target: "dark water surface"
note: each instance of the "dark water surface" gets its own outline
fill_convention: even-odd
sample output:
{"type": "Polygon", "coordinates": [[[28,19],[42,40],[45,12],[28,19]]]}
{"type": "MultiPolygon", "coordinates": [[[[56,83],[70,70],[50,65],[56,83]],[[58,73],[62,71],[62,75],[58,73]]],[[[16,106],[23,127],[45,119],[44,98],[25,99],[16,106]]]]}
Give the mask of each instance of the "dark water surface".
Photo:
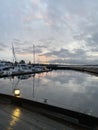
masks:
{"type": "Polygon", "coordinates": [[[26,79],[21,79],[26,77],[16,77],[12,79],[12,78],[5,78],[0,79],[0,93],[9,94],[9,95],[13,95],[13,90],[17,88],[20,89],[21,95],[20,93],[20,97],[48,104],[72,110],[77,111],[98,117],[98,77],[93,75],[85,74],[87,73],[82,73],[74,71],[64,71],[59,70],[61,71],[54,71],[46,73],[38,74],[35,75],[26,79]]]}

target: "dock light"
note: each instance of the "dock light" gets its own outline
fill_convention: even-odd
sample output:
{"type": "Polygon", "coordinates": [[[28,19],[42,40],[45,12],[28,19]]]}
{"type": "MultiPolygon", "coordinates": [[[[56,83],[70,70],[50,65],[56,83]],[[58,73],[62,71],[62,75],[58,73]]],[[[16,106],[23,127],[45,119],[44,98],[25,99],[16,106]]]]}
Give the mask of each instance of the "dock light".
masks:
{"type": "Polygon", "coordinates": [[[15,97],[19,97],[20,95],[20,89],[14,89],[14,95],[15,97]]]}

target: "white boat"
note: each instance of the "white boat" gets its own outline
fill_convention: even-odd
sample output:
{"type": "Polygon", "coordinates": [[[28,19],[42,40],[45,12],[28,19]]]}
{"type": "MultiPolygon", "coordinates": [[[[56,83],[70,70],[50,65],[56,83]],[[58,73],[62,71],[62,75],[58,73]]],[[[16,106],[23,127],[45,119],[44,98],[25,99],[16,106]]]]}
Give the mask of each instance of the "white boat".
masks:
{"type": "MultiPolygon", "coordinates": [[[[10,72],[10,74],[23,72],[23,73],[28,72],[32,72],[32,69],[28,66],[30,65],[28,65],[24,63],[25,64],[17,63],[16,65],[14,64],[13,68],[9,70],[10,72]]],[[[16,58],[15,52],[13,44],[12,45],[13,60],[14,63],[17,61],[16,58]]]]}
{"type": "Polygon", "coordinates": [[[20,72],[32,72],[31,68],[26,64],[16,64],[18,65],[14,67],[14,70],[20,72]]]}
{"type": "MultiPolygon", "coordinates": [[[[39,72],[40,70],[40,72],[44,70],[44,67],[40,66],[34,66],[23,63],[18,63],[16,57],[14,47],[12,43],[12,47],[13,59],[13,63],[14,63],[13,67],[5,71],[4,72],[5,76],[6,74],[9,75],[23,73],[28,73],[31,72],[29,73],[33,72],[31,73],[35,72],[39,72]],[[15,64],[16,63],[18,64],[15,64]]],[[[35,63],[35,49],[34,51],[34,65],[35,63]]]]}
{"type": "Polygon", "coordinates": [[[5,61],[0,61],[0,75],[3,75],[5,71],[8,71],[12,66],[13,65],[9,62],[5,61]]]}
{"type": "Polygon", "coordinates": [[[8,74],[9,75],[13,74],[24,73],[29,72],[27,73],[32,72],[32,68],[31,70],[27,64],[17,64],[17,65],[7,71],[6,70],[4,74],[8,74]]]}

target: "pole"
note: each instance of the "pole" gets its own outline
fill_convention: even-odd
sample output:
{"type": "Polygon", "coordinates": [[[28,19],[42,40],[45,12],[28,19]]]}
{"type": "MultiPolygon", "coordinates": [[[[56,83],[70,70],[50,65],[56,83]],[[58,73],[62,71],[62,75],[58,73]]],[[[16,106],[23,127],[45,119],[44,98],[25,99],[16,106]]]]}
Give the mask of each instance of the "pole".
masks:
{"type": "Polygon", "coordinates": [[[33,64],[35,64],[35,45],[33,45],[33,64]]]}
{"type": "Polygon", "coordinates": [[[12,48],[13,60],[14,64],[15,62],[16,60],[17,62],[16,57],[14,47],[12,42],[12,48]]]}

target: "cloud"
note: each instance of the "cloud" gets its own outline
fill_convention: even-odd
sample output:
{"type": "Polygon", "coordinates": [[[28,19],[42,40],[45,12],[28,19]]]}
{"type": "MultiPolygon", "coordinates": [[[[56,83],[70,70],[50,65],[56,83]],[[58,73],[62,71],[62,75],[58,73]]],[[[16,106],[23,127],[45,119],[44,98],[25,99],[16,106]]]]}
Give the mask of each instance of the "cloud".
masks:
{"type": "MultiPolygon", "coordinates": [[[[32,43],[31,45],[31,41],[23,41],[23,42],[20,40],[19,39],[15,39],[13,40],[13,46],[14,46],[14,49],[16,54],[20,55],[20,54],[32,54],[32,57],[34,52],[33,51],[35,51],[36,55],[39,55],[44,52],[43,51],[44,49],[47,49],[47,46],[41,43],[40,44],[37,44],[36,45],[32,43]],[[26,45],[24,46],[24,45],[26,45]],[[33,47],[34,46],[34,48],[33,47]],[[34,50],[33,50],[34,49],[34,50]]],[[[39,43],[40,41],[38,42],[39,43]]]]}
{"type": "Polygon", "coordinates": [[[47,58],[48,60],[48,57],[55,57],[49,62],[54,63],[62,63],[77,64],[84,64],[89,63],[87,59],[88,58],[87,53],[87,51],[82,49],[76,49],[73,51],[69,51],[71,50],[61,48],[60,50],[50,51],[52,52],[44,53],[44,54],[47,58]],[[84,60],[81,60],[82,59],[84,60]]]}
{"type": "Polygon", "coordinates": [[[7,44],[6,46],[6,43],[0,43],[0,51],[4,51],[8,49],[9,48],[7,44]]]}
{"type": "Polygon", "coordinates": [[[73,51],[75,52],[72,52],[67,49],[64,49],[62,48],[58,51],[53,51],[49,53],[44,54],[47,56],[52,56],[52,55],[60,58],[64,58],[69,57],[74,58],[82,56],[82,58],[86,56],[86,52],[82,49],[77,49],[73,51]]]}
{"type": "Polygon", "coordinates": [[[98,1],[96,0],[73,0],[30,0],[26,0],[22,1],[18,0],[13,1],[9,0],[5,1],[6,0],[0,0],[0,46],[1,50],[5,48],[7,49],[7,45],[11,47],[11,42],[13,42],[15,47],[16,53],[27,53],[32,54],[33,46],[35,43],[37,55],[41,55],[45,54],[45,56],[49,57],[53,56],[52,60],[60,61],[61,60],[65,58],[66,58],[67,62],[74,63],[80,63],[85,62],[89,63],[93,61],[97,63],[98,62],[96,58],[97,53],[98,49],[98,37],[97,39],[98,32],[97,27],[98,29],[98,1]],[[4,43],[5,47],[3,45],[4,43]]]}
{"type": "Polygon", "coordinates": [[[87,0],[86,1],[84,0],[83,1],[77,0],[59,0],[61,1],[57,0],[48,0],[46,1],[47,5],[47,22],[49,21],[51,26],[55,27],[59,27],[60,28],[65,26],[66,27],[67,25],[70,30],[69,26],[70,27],[71,25],[73,28],[76,23],[77,25],[79,21],[80,22],[81,19],[82,21],[88,16],[91,11],[92,8],[94,8],[93,6],[95,5],[94,2],[87,0]]]}

